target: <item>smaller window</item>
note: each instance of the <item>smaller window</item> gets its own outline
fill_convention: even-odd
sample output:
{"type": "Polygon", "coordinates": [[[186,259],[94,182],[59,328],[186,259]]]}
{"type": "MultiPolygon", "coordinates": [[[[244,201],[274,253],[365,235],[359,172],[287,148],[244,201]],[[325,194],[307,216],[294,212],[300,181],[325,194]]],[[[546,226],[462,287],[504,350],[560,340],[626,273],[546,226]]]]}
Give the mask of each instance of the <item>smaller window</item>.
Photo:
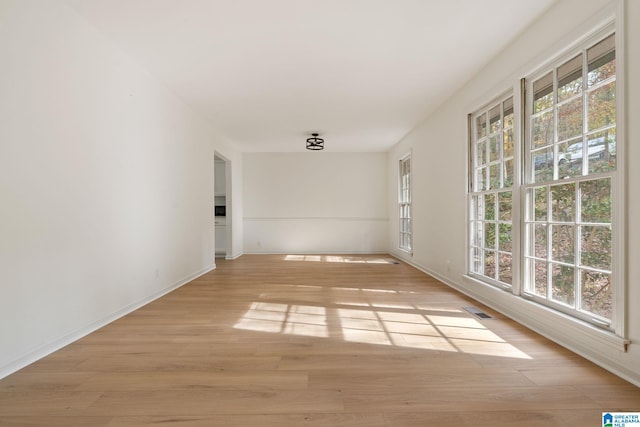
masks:
{"type": "Polygon", "coordinates": [[[513,281],[513,229],[512,221],[514,174],[514,114],[513,97],[507,96],[471,116],[471,126],[475,126],[475,130],[471,129],[470,153],[472,174],[468,204],[470,216],[468,245],[470,260],[470,273],[503,287],[510,287],[513,281]]]}
{"type": "Polygon", "coordinates": [[[411,192],[410,186],[411,184],[411,165],[410,156],[407,156],[399,161],[399,248],[406,251],[411,251],[412,247],[411,192]]]}

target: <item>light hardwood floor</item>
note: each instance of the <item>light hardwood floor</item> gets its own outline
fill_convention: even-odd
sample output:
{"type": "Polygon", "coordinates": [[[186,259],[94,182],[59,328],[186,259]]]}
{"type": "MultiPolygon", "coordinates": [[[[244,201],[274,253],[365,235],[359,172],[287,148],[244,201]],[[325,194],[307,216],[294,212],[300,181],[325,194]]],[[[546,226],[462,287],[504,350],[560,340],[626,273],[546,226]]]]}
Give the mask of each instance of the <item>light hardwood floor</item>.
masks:
{"type": "Polygon", "coordinates": [[[233,261],[218,260],[217,269],[90,335],[0,381],[0,425],[93,426],[318,426],[404,427],[417,426],[545,426],[600,426],[602,411],[640,411],[640,389],[458,293],[413,268],[386,256],[245,256],[233,261]],[[481,321],[462,308],[475,305],[494,317],[481,321]]]}

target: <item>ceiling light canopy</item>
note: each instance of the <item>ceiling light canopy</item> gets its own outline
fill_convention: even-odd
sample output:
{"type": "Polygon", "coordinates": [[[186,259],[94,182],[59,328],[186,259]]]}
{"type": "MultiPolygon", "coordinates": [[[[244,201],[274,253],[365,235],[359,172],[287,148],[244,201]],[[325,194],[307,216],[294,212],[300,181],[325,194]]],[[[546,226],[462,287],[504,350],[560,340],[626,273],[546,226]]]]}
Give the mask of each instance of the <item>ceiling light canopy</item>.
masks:
{"type": "Polygon", "coordinates": [[[306,148],[309,150],[313,150],[315,151],[324,149],[324,139],[317,137],[320,135],[317,133],[312,133],[312,137],[306,139],[306,148]]]}

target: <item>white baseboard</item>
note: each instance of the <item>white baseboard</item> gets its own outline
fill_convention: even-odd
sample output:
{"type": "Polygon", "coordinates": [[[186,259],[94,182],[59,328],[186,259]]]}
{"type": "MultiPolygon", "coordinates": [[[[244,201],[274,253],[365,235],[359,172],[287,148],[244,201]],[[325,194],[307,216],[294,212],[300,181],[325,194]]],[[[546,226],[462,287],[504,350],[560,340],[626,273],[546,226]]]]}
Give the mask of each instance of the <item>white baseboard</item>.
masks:
{"type": "Polygon", "coordinates": [[[0,367],[0,379],[9,375],[66,346],[101,328],[118,319],[138,309],[163,296],[199,277],[215,269],[215,263],[176,282],[169,286],[152,294],[141,300],[128,305],[115,312],[84,327],[51,342],[43,345],[5,365],[0,367]]]}
{"type": "Polygon", "coordinates": [[[234,260],[242,256],[245,253],[237,253],[239,254],[234,254],[225,256],[225,259],[228,260],[234,260]]]}

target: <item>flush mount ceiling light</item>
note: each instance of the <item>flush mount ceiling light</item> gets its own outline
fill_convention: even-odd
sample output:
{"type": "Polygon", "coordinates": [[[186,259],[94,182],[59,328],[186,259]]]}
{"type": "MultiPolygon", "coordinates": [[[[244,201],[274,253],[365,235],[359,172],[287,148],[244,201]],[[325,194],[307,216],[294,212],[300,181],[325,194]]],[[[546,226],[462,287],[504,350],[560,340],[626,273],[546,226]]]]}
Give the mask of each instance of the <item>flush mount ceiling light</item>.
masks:
{"type": "Polygon", "coordinates": [[[306,148],[309,150],[323,150],[324,148],[324,139],[320,138],[318,138],[319,134],[317,133],[312,133],[312,137],[306,139],[306,148]]]}

